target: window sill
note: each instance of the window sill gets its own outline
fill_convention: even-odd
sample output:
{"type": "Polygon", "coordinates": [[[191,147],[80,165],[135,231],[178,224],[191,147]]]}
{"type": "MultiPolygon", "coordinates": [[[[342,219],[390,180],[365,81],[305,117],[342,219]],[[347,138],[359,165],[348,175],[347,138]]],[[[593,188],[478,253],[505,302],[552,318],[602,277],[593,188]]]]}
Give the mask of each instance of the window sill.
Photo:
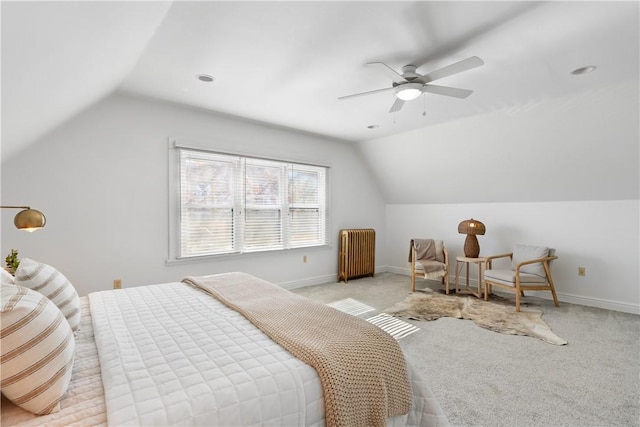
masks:
{"type": "Polygon", "coordinates": [[[292,251],[311,251],[329,249],[333,247],[332,243],[323,245],[285,249],[263,250],[259,251],[243,252],[239,252],[211,255],[183,258],[170,258],[165,260],[165,266],[188,264],[206,262],[211,262],[234,259],[240,259],[241,257],[252,256],[259,256],[267,254],[284,253],[289,253],[292,251]]]}

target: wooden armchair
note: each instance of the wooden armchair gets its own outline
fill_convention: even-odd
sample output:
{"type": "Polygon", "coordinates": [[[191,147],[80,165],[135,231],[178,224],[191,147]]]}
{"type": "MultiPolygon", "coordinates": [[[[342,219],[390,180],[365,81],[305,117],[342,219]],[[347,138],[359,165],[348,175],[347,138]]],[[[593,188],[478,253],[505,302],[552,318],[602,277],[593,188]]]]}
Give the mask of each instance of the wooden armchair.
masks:
{"type": "Polygon", "coordinates": [[[410,242],[410,248],[409,261],[411,264],[411,292],[415,292],[415,281],[417,277],[429,280],[440,279],[445,286],[445,290],[448,295],[449,291],[449,271],[448,252],[442,240],[426,239],[412,239],[410,242]]]}
{"type": "Polygon", "coordinates": [[[521,297],[525,296],[524,290],[548,291],[552,293],[555,306],[559,307],[559,304],[551,274],[551,262],[556,259],[555,249],[537,246],[514,245],[513,252],[486,257],[484,277],[484,297],[486,301],[493,285],[515,292],[516,296],[515,308],[518,313],[520,309],[521,297]],[[492,261],[501,258],[510,258],[511,268],[507,269],[492,269],[492,261]]]}

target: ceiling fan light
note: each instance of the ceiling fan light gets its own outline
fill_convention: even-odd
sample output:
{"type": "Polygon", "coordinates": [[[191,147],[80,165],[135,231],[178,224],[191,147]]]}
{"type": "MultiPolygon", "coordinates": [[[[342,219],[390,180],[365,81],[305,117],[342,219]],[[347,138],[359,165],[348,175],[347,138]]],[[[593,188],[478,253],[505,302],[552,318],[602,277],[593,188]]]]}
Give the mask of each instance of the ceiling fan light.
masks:
{"type": "Polygon", "coordinates": [[[405,83],[395,87],[396,97],[404,101],[407,101],[415,99],[421,95],[422,91],[423,84],[419,83],[405,83]]]}

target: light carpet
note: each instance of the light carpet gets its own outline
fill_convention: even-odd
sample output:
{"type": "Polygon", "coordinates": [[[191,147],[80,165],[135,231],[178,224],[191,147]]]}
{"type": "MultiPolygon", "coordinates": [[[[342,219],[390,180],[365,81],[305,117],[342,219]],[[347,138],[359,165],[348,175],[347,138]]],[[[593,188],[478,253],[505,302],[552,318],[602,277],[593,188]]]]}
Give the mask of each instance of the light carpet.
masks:
{"type": "MultiPolygon", "coordinates": [[[[569,341],[569,345],[557,346],[529,337],[500,334],[478,327],[474,322],[445,317],[433,322],[407,321],[418,326],[420,330],[398,341],[409,361],[419,369],[445,412],[451,426],[462,427],[618,427],[640,426],[640,315],[572,304],[561,299],[561,306],[556,308],[550,298],[537,298],[533,292],[524,299],[528,309],[539,309],[544,313],[543,318],[556,334],[569,341]]],[[[291,291],[323,303],[350,298],[364,302],[377,310],[360,317],[371,317],[405,298],[410,293],[410,278],[406,275],[387,272],[356,280],[349,280],[348,285],[334,280],[324,284],[298,288],[291,291]]],[[[431,289],[439,293],[444,287],[440,281],[420,280],[417,289],[431,289]]],[[[516,297],[513,293],[500,294],[513,305],[516,297]]],[[[612,283],[597,283],[601,286],[612,286],[612,283]]]]}

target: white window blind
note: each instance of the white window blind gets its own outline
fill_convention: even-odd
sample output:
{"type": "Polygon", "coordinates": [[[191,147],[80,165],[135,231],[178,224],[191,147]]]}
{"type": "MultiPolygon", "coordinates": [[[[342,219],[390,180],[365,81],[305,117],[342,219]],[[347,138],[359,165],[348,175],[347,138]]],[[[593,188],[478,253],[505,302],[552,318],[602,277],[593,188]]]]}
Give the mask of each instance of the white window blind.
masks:
{"type": "Polygon", "coordinates": [[[326,234],[325,209],[324,200],[326,199],[325,176],[323,169],[311,169],[292,165],[289,171],[288,194],[290,224],[291,247],[311,246],[323,243],[326,234]]]}
{"type": "Polygon", "coordinates": [[[239,162],[231,157],[218,156],[200,152],[194,152],[181,150],[180,155],[180,232],[180,253],[186,256],[198,256],[212,254],[233,252],[235,244],[234,237],[235,187],[237,185],[236,170],[239,162]]]}
{"type": "Polygon", "coordinates": [[[327,196],[326,191],[327,167],[308,165],[222,154],[180,148],[179,163],[180,174],[179,198],[180,202],[179,235],[179,258],[185,258],[209,255],[286,249],[300,247],[327,245],[327,196]]]}
{"type": "Polygon", "coordinates": [[[244,178],[245,183],[244,202],[244,247],[246,251],[258,250],[281,249],[285,248],[283,234],[285,229],[284,216],[286,207],[283,198],[284,193],[283,185],[285,181],[285,165],[277,162],[250,159],[246,159],[244,178]]]}

